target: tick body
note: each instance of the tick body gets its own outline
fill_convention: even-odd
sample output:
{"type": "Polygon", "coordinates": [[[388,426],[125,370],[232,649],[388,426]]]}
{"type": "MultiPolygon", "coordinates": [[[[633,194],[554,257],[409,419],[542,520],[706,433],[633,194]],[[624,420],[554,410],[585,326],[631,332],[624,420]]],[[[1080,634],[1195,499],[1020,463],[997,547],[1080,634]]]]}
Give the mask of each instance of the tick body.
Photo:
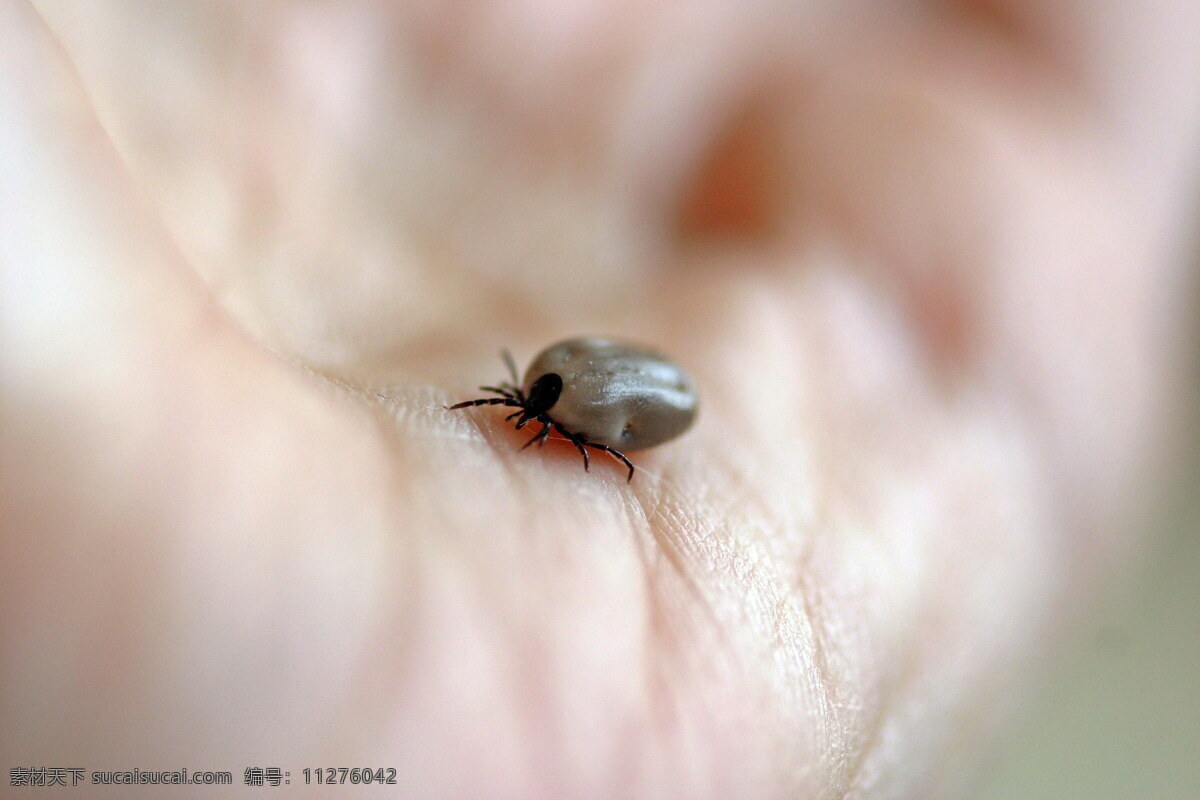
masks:
{"type": "Polygon", "coordinates": [[[534,421],[543,426],[521,449],[537,442],[540,448],[553,429],[573,443],[582,456],[586,471],[589,467],[588,448],[606,452],[626,464],[630,481],[636,469],[622,451],[650,448],[679,436],[693,424],[698,408],[698,396],[693,381],[679,366],[658,353],[633,344],[608,339],[584,337],[565,340],[546,348],[532,361],[521,382],[511,357],[505,350],[502,354],[513,381],[480,388],[499,396],[461,402],[447,408],[458,409],[480,405],[503,405],[518,409],[506,418],[516,420],[517,430],[534,421]]]}

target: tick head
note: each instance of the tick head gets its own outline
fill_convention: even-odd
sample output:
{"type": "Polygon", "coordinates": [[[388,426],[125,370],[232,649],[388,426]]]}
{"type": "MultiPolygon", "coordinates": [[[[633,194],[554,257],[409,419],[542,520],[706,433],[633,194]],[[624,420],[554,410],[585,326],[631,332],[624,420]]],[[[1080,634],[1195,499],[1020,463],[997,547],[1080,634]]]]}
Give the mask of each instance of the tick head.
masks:
{"type": "Polygon", "coordinates": [[[532,417],[549,411],[559,399],[563,386],[562,378],[557,373],[546,373],[538,378],[530,388],[526,405],[526,411],[532,417]]]}

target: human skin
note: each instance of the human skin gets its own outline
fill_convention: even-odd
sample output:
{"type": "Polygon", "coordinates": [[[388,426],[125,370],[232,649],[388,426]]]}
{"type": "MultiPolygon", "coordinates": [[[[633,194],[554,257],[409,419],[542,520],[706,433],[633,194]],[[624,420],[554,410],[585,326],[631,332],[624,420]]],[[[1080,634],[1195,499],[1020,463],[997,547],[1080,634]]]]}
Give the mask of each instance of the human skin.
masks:
{"type": "Polygon", "coordinates": [[[402,795],[416,797],[928,798],[954,795],[1078,604],[1140,544],[1132,518],[1172,415],[1183,272],[1178,267],[1196,146],[1198,8],[1171,3],[1013,3],[970,4],[441,4],[431,7],[270,3],[165,5],[5,4],[0,45],[3,293],[0,723],[3,766],[228,769],[283,766],[298,794],[304,766],[395,766],[402,795]],[[524,360],[560,337],[596,333],[626,336],[672,355],[695,376],[703,398],[698,425],[681,440],[635,455],[636,479],[599,454],[587,474],[566,442],[524,451],[500,409],[442,410],[502,377],[501,345],[524,360]]]}

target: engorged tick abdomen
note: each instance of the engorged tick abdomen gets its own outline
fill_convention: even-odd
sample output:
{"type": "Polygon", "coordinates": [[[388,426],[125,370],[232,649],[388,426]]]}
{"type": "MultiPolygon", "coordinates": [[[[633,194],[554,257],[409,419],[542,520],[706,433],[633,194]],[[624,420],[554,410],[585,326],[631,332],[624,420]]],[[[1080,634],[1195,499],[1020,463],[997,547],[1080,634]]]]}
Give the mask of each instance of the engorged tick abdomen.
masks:
{"type": "Polygon", "coordinates": [[[660,354],[632,344],[603,338],[580,337],[563,341],[544,349],[531,363],[524,376],[524,392],[529,393],[535,381],[547,373],[557,373],[562,379],[561,395],[547,413],[556,422],[571,432],[582,434],[590,441],[624,450],[637,450],[652,447],[676,437],[688,429],[694,420],[698,409],[698,396],[694,383],[680,367],[660,354]]]}

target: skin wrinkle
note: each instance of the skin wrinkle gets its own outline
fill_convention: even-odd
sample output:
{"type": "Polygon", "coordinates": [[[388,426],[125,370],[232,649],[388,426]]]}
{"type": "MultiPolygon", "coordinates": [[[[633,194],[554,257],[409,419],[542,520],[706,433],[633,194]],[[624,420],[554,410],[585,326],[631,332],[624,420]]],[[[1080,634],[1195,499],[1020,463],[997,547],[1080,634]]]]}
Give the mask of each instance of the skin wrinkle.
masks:
{"type": "MultiPolygon", "coordinates": [[[[521,489],[514,494],[524,495],[528,493],[532,482],[515,465],[510,456],[497,453],[501,449],[510,450],[511,445],[503,431],[507,431],[512,425],[503,422],[501,414],[490,414],[485,420],[483,415],[472,415],[480,417],[471,423],[480,433],[480,437],[488,443],[488,449],[510,467],[505,470],[504,482],[513,484],[513,489],[521,489]]],[[[549,708],[553,706],[551,696],[545,695],[541,688],[556,685],[555,681],[537,680],[527,673],[516,673],[522,676],[521,684],[532,691],[524,693],[530,697],[541,697],[537,704],[549,708]]],[[[526,521],[525,528],[532,530],[538,527],[538,519],[533,509],[521,505],[526,521]]],[[[530,741],[539,741],[546,737],[546,731],[535,725],[527,728],[527,736],[532,737],[530,741]]],[[[577,466],[574,462],[559,465],[558,472],[569,470],[572,474],[577,466]]],[[[623,504],[627,514],[638,506],[631,504],[623,504]]],[[[648,527],[658,535],[656,526],[644,525],[638,527],[648,527]]],[[[636,541],[644,540],[642,536],[633,536],[636,541]]],[[[481,608],[488,608],[486,602],[481,608]]]]}
{"type": "MultiPolygon", "coordinates": [[[[794,663],[801,673],[813,676],[824,718],[832,718],[835,709],[828,683],[832,678],[824,653],[824,644],[811,620],[811,614],[806,604],[800,617],[809,620],[806,626],[788,615],[764,609],[763,618],[771,621],[775,643],[770,648],[779,653],[793,652],[782,659],[781,664],[794,663]],[[806,660],[794,646],[801,641],[811,644],[816,667],[805,666],[806,660]],[[807,628],[809,635],[802,633],[807,628]]],[[[754,508],[767,508],[761,493],[744,488],[731,498],[728,490],[720,494],[721,502],[714,507],[717,495],[694,499],[691,506],[718,509],[723,506],[727,511],[709,512],[715,519],[725,519],[730,511],[738,507],[752,517],[754,508]],[[745,499],[755,499],[753,505],[746,505],[745,499]]],[[[785,608],[790,606],[787,591],[778,596],[775,591],[774,562],[770,559],[762,559],[758,567],[744,577],[748,585],[757,587],[756,594],[764,598],[777,595],[783,602],[785,608]]],[[[660,548],[669,557],[678,575],[689,576],[694,573],[679,557],[677,548],[666,544],[674,538],[665,540],[657,531],[655,536],[660,548]]],[[[708,485],[748,487],[755,483],[746,476],[732,473],[720,480],[712,481],[708,485]]],[[[845,728],[845,722],[837,721],[827,729],[827,735],[835,750],[841,746],[835,743],[843,740],[843,735],[833,732],[845,728]]],[[[725,635],[721,635],[722,646],[730,656],[735,654],[734,643],[725,635]]],[[[688,530],[690,526],[665,524],[655,530],[688,530]]],[[[736,529],[737,525],[727,521],[720,526],[731,530],[736,529]]],[[[729,630],[729,626],[717,623],[717,632],[729,630]]],[[[701,552],[692,547],[693,559],[701,552]]],[[[663,499],[655,508],[655,515],[662,506],[663,499]]],[[[688,585],[695,585],[695,581],[689,578],[688,585]]],[[[704,540],[695,539],[697,546],[704,540]]],[[[697,596],[706,596],[697,590],[697,596]]]]}
{"type": "Polygon", "coordinates": [[[906,688],[914,683],[919,674],[919,649],[907,647],[898,678],[889,688],[884,700],[876,709],[860,742],[860,747],[856,756],[848,765],[844,783],[846,788],[842,797],[850,798],[855,791],[861,789],[860,784],[864,770],[881,747],[881,735],[885,726],[889,720],[889,711],[893,710],[896,704],[896,699],[904,696],[906,688]]]}
{"type": "MultiPolygon", "coordinates": [[[[536,781],[538,763],[569,763],[565,755],[563,728],[552,687],[556,685],[550,660],[547,656],[548,646],[540,641],[546,634],[518,625],[518,640],[506,659],[512,675],[512,702],[514,709],[526,701],[535,712],[523,716],[515,715],[519,735],[517,741],[525,740],[529,756],[523,771],[536,781]]],[[[496,588],[482,584],[477,587],[476,605],[486,620],[489,616],[498,632],[513,628],[509,609],[495,602],[495,595],[504,593],[507,587],[496,588]]],[[[563,793],[562,787],[553,785],[553,775],[542,779],[551,782],[540,789],[549,796],[563,793]]],[[[497,645],[496,650],[502,659],[505,651],[497,645]]],[[[537,530],[536,524],[526,529],[537,530]]]]}
{"type": "MultiPolygon", "coordinates": [[[[810,619],[807,624],[789,615],[779,615],[774,609],[780,601],[786,608],[790,606],[789,595],[778,593],[774,562],[768,558],[745,559],[747,543],[753,552],[761,549],[759,544],[736,539],[729,540],[719,538],[714,540],[723,556],[714,563],[714,578],[730,571],[723,567],[723,562],[744,563],[744,567],[732,569],[737,584],[731,586],[727,580],[719,580],[714,589],[726,596],[725,605],[731,591],[742,596],[748,591],[754,603],[746,609],[746,617],[767,623],[763,633],[768,634],[766,639],[755,639],[756,648],[763,648],[761,656],[784,668],[784,673],[770,680],[777,690],[797,684],[793,681],[779,679],[792,672],[806,685],[815,690],[822,709],[827,713],[831,707],[826,680],[828,676],[819,656],[821,645],[814,635],[810,619]],[[808,657],[791,645],[799,642],[806,643],[812,652],[808,657]],[[815,670],[810,660],[815,654],[817,663],[815,670]],[[811,682],[803,679],[804,674],[816,679],[811,682]]],[[[735,640],[724,634],[720,640],[728,656],[738,662],[735,640]]],[[[736,530],[736,525],[727,520],[717,524],[716,529],[736,530]]],[[[734,630],[739,626],[726,622],[719,630],[734,630]]],[[[828,720],[827,714],[819,714],[817,719],[828,720]]],[[[788,703],[780,703],[780,708],[786,708],[788,703]]]]}
{"type": "MultiPolygon", "coordinates": [[[[821,598],[823,593],[814,584],[812,572],[812,550],[805,554],[806,568],[802,567],[797,573],[796,585],[806,605],[814,630],[814,639],[822,645],[820,667],[829,688],[829,716],[839,724],[846,743],[840,757],[832,760],[839,765],[838,778],[831,784],[837,788],[839,796],[850,797],[855,790],[858,776],[878,742],[878,735],[891,705],[889,699],[895,696],[897,683],[888,681],[882,702],[875,704],[870,714],[860,719],[862,730],[852,731],[852,719],[849,715],[860,690],[850,687],[844,675],[840,685],[827,655],[834,642],[834,634],[830,627],[830,614],[846,615],[844,607],[840,614],[821,598]],[[852,698],[847,702],[841,698],[852,698]]],[[[916,657],[915,651],[902,647],[903,664],[901,671],[903,675],[916,657]]],[[[826,535],[840,529],[830,516],[822,527],[826,535]]],[[[852,484],[860,480],[853,471],[842,478],[843,482],[852,484]]],[[[819,449],[827,453],[839,449],[830,442],[824,442],[819,449]]],[[[869,508],[872,504],[868,498],[860,504],[869,508]]],[[[862,646],[843,641],[842,647],[862,646]]],[[[838,513],[836,509],[828,509],[826,515],[838,513]]]]}
{"type": "MultiPolygon", "coordinates": [[[[157,219],[151,198],[133,177],[128,161],[103,122],[93,95],[84,79],[80,67],[56,32],[29,0],[19,3],[24,9],[22,21],[33,18],[37,37],[46,39],[56,62],[66,69],[70,80],[70,90],[81,105],[75,112],[76,127],[94,130],[98,135],[90,138],[97,152],[87,152],[92,168],[102,171],[117,182],[133,202],[135,213],[157,219]]],[[[180,345],[201,340],[200,334],[205,331],[226,333],[231,319],[216,301],[193,270],[187,269],[183,279],[190,289],[199,290],[189,292],[185,311],[193,318],[189,325],[168,327],[167,332],[179,337],[174,343],[180,345]]],[[[176,265],[191,266],[175,239],[160,226],[150,226],[149,233],[153,235],[152,246],[166,255],[165,260],[176,265]]],[[[179,273],[172,271],[167,280],[179,281],[179,273]]],[[[162,280],[162,274],[145,275],[153,280],[162,280]]],[[[76,131],[75,136],[82,140],[82,132],[76,131]]],[[[56,81],[55,88],[62,89],[61,82],[56,81]]],[[[174,310],[177,315],[180,310],[177,304],[174,310]]]]}
{"type": "Polygon", "coordinates": [[[800,608],[797,616],[794,595],[784,595],[780,600],[780,607],[784,613],[776,614],[783,653],[791,656],[791,665],[786,665],[782,676],[786,681],[790,676],[794,681],[808,675],[810,680],[802,681],[814,696],[818,707],[805,709],[808,714],[818,714],[820,735],[818,740],[825,763],[823,767],[829,787],[833,789],[840,785],[847,747],[845,734],[846,724],[840,717],[836,700],[836,679],[830,667],[828,656],[830,642],[823,634],[813,614],[809,598],[802,594],[799,598],[800,608]]]}
{"type": "MultiPolygon", "coordinates": [[[[932,662],[923,653],[919,643],[915,641],[902,649],[903,659],[897,680],[889,685],[885,699],[871,725],[869,740],[865,743],[851,784],[853,791],[866,792],[871,786],[863,779],[867,770],[873,768],[872,762],[890,757],[881,750],[884,745],[881,738],[884,726],[894,724],[904,707],[914,702],[914,687],[938,677],[939,673],[921,667],[932,662]]],[[[951,558],[938,559],[939,573],[929,576],[928,580],[939,585],[955,584],[954,574],[959,565],[951,558]]],[[[998,484],[991,488],[995,496],[1012,497],[1012,491],[1003,491],[1002,484],[1011,483],[1006,470],[999,473],[998,484]]],[[[932,612],[940,609],[934,600],[926,600],[924,609],[920,610],[917,616],[923,619],[946,616],[932,612]]],[[[922,636],[926,641],[937,638],[930,629],[924,627],[922,636]]],[[[1003,438],[1010,443],[1021,439],[1019,435],[1010,432],[1003,438]]],[[[1019,507],[1035,507],[1036,503],[1031,499],[1017,503],[1019,507]]],[[[958,624],[955,618],[943,624],[958,624]]],[[[986,720],[980,719],[978,724],[984,727],[986,720]]],[[[957,496],[950,492],[946,496],[957,496]]],[[[915,702],[920,703],[919,694],[915,702]]],[[[947,518],[955,518],[951,513],[947,518]]]]}
{"type": "MultiPolygon", "coordinates": [[[[818,605],[814,598],[810,575],[806,571],[803,565],[808,560],[810,549],[799,555],[800,568],[794,574],[789,596],[799,599],[803,619],[807,619],[808,639],[812,655],[813,673],[818,690],[818,694],[834,726],[840,726],[844,732],[841,736],[830,735],[831,740],[845,742],[850,738],[844,734],[849,728],[847,721],[838,717],[837,710],[832,698],[837,694],[834,688],[836,678],[830,666],[828,654],[831,645],[828,633],[817,611],[818,605]]],[[[832,772],[837,776],[839,762],[846,759],[834,757],[832,761],[834,766],[832,772]]],[[[830,787],[834,788],[840,783],[835,776],[830,787]]],[[[800,626],[794,634],[800,638],[800,626]]]]}
{"type": "Polygon", "coordinates": [[[687,592],[695,598],[711,621],[715,623],[714,612],[683,564],[672,537],[660,532],[650,519],[645,519],[647,528],[651,533],[650,537],[634,536],[643,568],[643,593],[647,600],[647,624],[643,642],[643,671],[652,722],[663,732],[684,722],[684,704],[675,687],[682,666],[681,658],[686,651],[688,639],[682,625],[671,622],[664,581],[672,577],[683,582],[687,592]],[[665,560],[672,574],[665,579],[656,567],[665,560]],[[647,547],[652,542],[656,548],[647,547]]]}
{"type": "MultiPolygon", "coordinates": [[[[843,768],[839,771],[840,779],[834,784],[847,793],[853,791],[859,772],[875,746],[880,727],[887,716],[891,703],[886,701],[874,707],[874,713],[865,719],[865,730],[854,738],[856,744],[843,748],[843,768]]],[[[823,662],[823,673],[827,676],[830,689],[830,718],[837,721],[844,736],[851,729],[850,708],[861,707],[857,692],[848,693],[849,687],[839,687],[827,658],[823,662]]],[[[828,653],[830,644],[829,619],[818,610],[826,605],[818,600],[806,568],[802,568],[797,574],[796,587],[800,594],[808,602],[809,616],[813,621],[818,642],[823,642],[822,654],[828,653]]],[[[908,667],[912,666],[918,653],[911,648],[905,647],[902,654],[908,667]]],[[[887,697],[895,697],[900,688],[897,683],[889,682],[887,697]]],[[[923,467],[914,470],[917,475],[936,474],[936,471],[923,467]]],[[[862,504],[869,509],[872,505],[867,494],[862,504]]],[[[846,482],[856,482],[852,472],[845,477],[846,482]]],[[[910,670],[902,665],[900,682],[904,681],[903,673],[910,670]]],[[[902,462],[898,462],[899,474],[905,471],[902,462]]],[[[822,449],[829,450],[830,444],[826,443],[822,449]]],[[[867,426],[875,428],[877,424],[867,426]]]]}
{"type": "MultiPolygon", "coordinates": [[[[865,729],[856,736],[856,752],[847,760],[841,782],[843,797],[850,797],[857,787],[861,773],[880,745],[880,735],[884,726],[889,719],[889,712],[894,707],[896,699],[904,695],[904,687],[916,677],[919,649],[911,647],[901,648],[902,658],[898,678],[888,682],[882,699],[867,720],[865,729]]],[[[825,626],[818,626],[818,630],[823,630],[825,626]]],[[[822,617],[814,615],[814,620],[822,617]]]]}
{"type": "MultiPolygon", "coordinates": [[[[767,549],[763,562],[761,586],[766,590],[782,587],[773,608],[764,613],[773,622],[775,651],[784,656],[782,680],[783,685],[805,682],[815,693],[824,735],[830,783],[834,787],[840,784],[841,763],[846,762],[848,722],[841,718],[835,698],[838,694],[836,680],[827,655],[832,643],[818,617],[811,593],[811,581],[802,569],[795,572],[789,582],[782,570],[786,563],[779,560],[785,554],[776,554],[767,549]],[[811,676],[812,681],[805,681],[803,676],[811,676]]],[[[761,492],[747,492],[754,504],[760,511],[755,517],[768,520],[776,518],[773,507],[761,492]]],[[[772,530],[767,530],[761,540],[764,546],[774,537],[783,537],[784,542],[796,539],[777,526],[772,530]]],[[[802,563],[806,556],[802,553],[796,558],[802,563]]],[[[745,485],[755,485],[748,480],[745,485]]]]}
{"type": "MultiPolygon", "coordinates": [[[[693,540],[698,546],[702,540],[688,536],[686,532],[698,529],[686,521],[688,516],[669,511],[665,494],[660,492],[651,512],[646,513],[643,493],[635,491],[633,497],[637,499],[644,525],[650,534],[650,538],[634,537],[639,541],[653,542],[655,546],[652,551],[664,559],[675,579],[681,581],[692,601],[703,612],[698,616],[689,613],[692,618],[705,620],[705,626],[716,637],[711,643],[728,658],[736,653],[728,635],[729,627],[721,622],[707,595],[700,587],[696,572],[688,564],[695,561],[696,547],[685,548],[694,552],[688,560],[675,542],[693,540]],[[673,535],[672,531],[679,531],[681,535],[673,535]]],[[[699,642],[694,635],[681,639],[673,634],[662,638],[662,631],[675,631],[677,627],[665,621],[671,617],[663,611],[666,605],[664,592],[669,592],[669,587],[658,574],[646,548],[640,546],[649,601],[653,610],[650,618],[652,622],[647,631],[647,654],[659,653],[667,655],[656,669],[651,669],[651,687],[665,693],[654,706],[659,707],[663,701],[676,695],[664,677],[670,674],[664,664],[677,663],[689,641],[699,642]]],[[[669,708],[678,708],[677,702],[668,701],[669,708]]]]}

